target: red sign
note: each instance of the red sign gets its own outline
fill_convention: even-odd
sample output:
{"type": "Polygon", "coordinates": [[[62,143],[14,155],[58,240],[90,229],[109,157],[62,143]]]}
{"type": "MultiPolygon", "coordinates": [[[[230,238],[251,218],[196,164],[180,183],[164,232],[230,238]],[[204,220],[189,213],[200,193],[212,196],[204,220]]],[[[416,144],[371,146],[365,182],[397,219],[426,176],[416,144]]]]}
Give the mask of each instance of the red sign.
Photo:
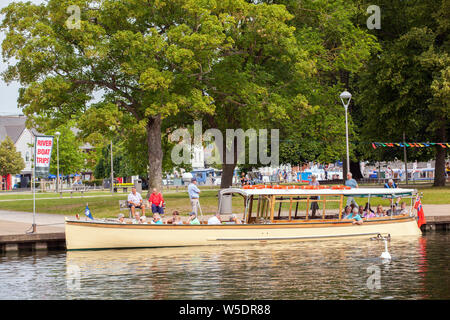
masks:
{"type": "Polygon", "coordinates": [[[52,150],[53,144],[53,136],[36,136],[35,147],[35,166],[37,175],[48,175],[50,164],[52,150]]]}

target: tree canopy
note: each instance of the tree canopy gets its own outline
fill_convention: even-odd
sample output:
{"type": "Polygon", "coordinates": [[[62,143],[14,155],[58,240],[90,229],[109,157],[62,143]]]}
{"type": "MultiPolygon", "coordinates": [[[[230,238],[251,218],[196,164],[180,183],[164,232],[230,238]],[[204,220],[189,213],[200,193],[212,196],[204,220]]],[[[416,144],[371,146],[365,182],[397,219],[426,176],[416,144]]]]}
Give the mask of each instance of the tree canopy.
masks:
{"type": "MultiPolygon", "coordinates": [[[[338,95],[347,88],[354,95],[349,113],[350,153],[353,160],[400,157],[395,151],[372,153],[369,141],[391,140],[400,141],[404,132],[410,140],[445,140],[448,136],[450,82],[448,28],[449,0],[373,1],[357,0],[272,0],[268,1],[216,0],[127,1],[49,0],[44,4],[14,2],[2,10],[4,18],[0,27],[6,34],[2,47],[3,58],[11,63],[2,76],[6,82],[19,81],[22,87],[18,102],[32,122],[48,118],[52,130],[69,121],[76,121],[82,139],[98,147],[96,155],[97,162],[104,158],[102,176],[106,175],[107,145],[113,140],[117,158],[127,164],[123,173],[148,174],[150,188],[162,186],[162,172],[174,168],[169,153],[175,142],[168,139],[177,128],[191,128],[193,121],[202,119],[203,129],[217,129],[225,136],[226,129],[280,129],[280,162],[295,164],[304,161],[332,162],[345,157],[345,113],[338,95]],[[381,29],[367,29],[368,5],[378,5],[381,9],[381,29]],[[73,20],[67,10],[71,5],[80,8],[80,21],[73,20]]],[[[238,155],[226,153],[238,142],[233,139],[222,148],[222,187],[230,186],[238,155]]],[[[412,152],[413,159],[436,157],[436,184],[442,184],[443,168],[447,152],[438,147],[433,154],[429,149],[412,152]]]]}
{"type": "MultiPolygon", "coordinates": [[[[439,1],[430,0],[426,1],[413,1],[398,7],[394,6],[388,1],[379,1],[390,10],[384,10],[388,16],[379,36],[383,51],[371,59],[366,70],[356,82],[361,91],[356,99],[362,115],[360,119],[361,129],[361,138],[367,141],[403,141],[403,133],[408,141],[437,142],[445,142],[449,136],[450,108],[449,100],[450,88],[449,84],[450,64],[448,31],[449,27],[448,18],[450,7],[448,0],[439,1]],[[401,19],[402,24],[389,22],[389,17],[401,19]]],[[[429,150],[419,150],[409,154],[409,159],[436,159],[435,185],[445,185],[445,167],[446,149],[436,145],[434,154],[429,150]]],[[[395,157],[402,158],[400,148],[397,152],[384,152],[380,155],[385,159],[395,157]]],[[[366,144],[366,156],[371,146],[366,144]]]]}

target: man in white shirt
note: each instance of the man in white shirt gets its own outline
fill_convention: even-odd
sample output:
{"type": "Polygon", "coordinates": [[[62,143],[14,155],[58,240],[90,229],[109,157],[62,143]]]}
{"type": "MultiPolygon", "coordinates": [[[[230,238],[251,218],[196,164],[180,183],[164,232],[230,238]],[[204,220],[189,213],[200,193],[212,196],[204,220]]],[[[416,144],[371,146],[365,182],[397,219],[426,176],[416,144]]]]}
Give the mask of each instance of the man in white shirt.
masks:
{"type": "Polygon", "coordinates": [[[208,224],[209,225],[222,224],[221,220],[220,213],[216,213],[216,215],[210,218],[209,217],[208,224]]]}
{"type": "Polygon", "coordinates": [[[143,204],[143,200],[140,194],[136,192],[136,188],[132,186],[132,191],[128,196],[128,206],[131,210],[132,214],[138,222],[139,220],[140,222],[140,217],[138,213],[136,212],[136,208],[141,209],[142,211],[142,215],[145,216],[145,205],[143,204]]]}

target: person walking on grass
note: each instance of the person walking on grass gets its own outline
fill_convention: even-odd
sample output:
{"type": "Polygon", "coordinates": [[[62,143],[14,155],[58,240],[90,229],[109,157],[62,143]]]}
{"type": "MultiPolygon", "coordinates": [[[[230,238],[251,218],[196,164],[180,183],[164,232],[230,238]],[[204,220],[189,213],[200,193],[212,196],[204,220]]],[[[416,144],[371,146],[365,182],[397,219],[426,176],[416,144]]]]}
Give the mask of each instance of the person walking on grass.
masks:
{"type": "Polygon", "coordinates": [[[188,192],[192,209],[192,213],[193,211],[196,215],[198,214],[199,200],[200,190],[197,186],[197,181],[195,177],[193,178],[192,178],[191,182],[188,186],[188,192]]]}
{"type": "MultiPolygon", "coordinates": [[[[348,186],[352,188],[358,188],[358,184],[355,179],[352,178],[352,173],[349,172],[347,175],[347,179],[345,182],[345,186],[348,186]]],[[[352,197],[347,197],[347,206],[351,204],[355,204],[353,205],[358,208],[359,207],[354,198],[352,197]]]]}

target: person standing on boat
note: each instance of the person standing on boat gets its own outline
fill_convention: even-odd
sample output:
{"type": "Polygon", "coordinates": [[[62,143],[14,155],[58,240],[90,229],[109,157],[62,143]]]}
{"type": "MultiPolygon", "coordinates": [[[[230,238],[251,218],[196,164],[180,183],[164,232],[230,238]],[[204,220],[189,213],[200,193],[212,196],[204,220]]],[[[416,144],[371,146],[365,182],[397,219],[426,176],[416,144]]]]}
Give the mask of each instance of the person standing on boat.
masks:
{"type": "MultiPolygon", "coordinates": [[[[319,206],[317,202],[316,201],[312,201],[314,202],[311,202],[311,209],[312,213],[311,217],[315,217],[316,211],[319,210],[319,206]]],[[[311,180],[309,183],[310,186],[319,186],[319,181],[318,183],[317,178],[315,174],[311,175],[311,180]]],[[[319,199],[318,195],[313,197],[310,197],[310,199],[315,200],[319,199]]]]}
{"type": "MultiPolygon", "coordinates": [[[[347,174],[347,179],[345,182],[345,186],[348,186],[352,188],[358,188],[358,184],[355,179],[352,178],[352,173],[350,172],[348,173],[347,174]]],[[[347,197],[347,204],[345,205],[349,206],[350,204],[354,204],[354,206],[358,208],[359,207],[354,198],[352,197],[347,197]]]]}
{"type": "Polygon", "coordinates": [[[153,191],[148,200],[151,206],[152,212],[153,213],[158,213],[161,215],[165,214],[164,213],[164,207],[163,209],[164,200],[162,195],[159,191],[158,193],[156,188],[154,188],[153,191]]]}
{"type": "Polygon", "coordinates": [[[195,177],[193,178],[192,178],[191,182],[188,186],[188,192],[192,208],[192,210],[197,216],[197,212],[199,204],[199,195],[201,191],[199,189],[196,184],[197,184],[197,181],[195,177]]]}
{"type": "Polygon", "coordinates": [[[136,188],[132,186],[132,191],[128,196],[128,206],[131,210],[132,214],[138,222],[140,218],[139,215],[136,211],[136,209],[141,209],[142,211],[142,215],[145,216],[145,205],[143,204],[143,200],[140,194],[136,192],[136,188]]]}

